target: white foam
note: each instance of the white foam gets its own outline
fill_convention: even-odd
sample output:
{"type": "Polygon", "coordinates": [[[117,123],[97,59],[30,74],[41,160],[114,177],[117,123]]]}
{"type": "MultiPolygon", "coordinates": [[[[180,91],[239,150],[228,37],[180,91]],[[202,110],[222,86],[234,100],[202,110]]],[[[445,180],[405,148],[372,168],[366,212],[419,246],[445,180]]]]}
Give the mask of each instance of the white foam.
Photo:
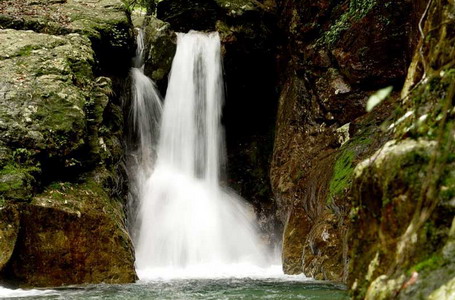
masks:
{"type": "Polygon", "coordinates": [[[306,281],[313,280],[303,275],[286,275],[283,273],[281,265],[274,265],[267,267],[260,267],[254,264],[242,263],[234,264],[208,264],[192,265],[185,268],[171,268],[167,267],[159,268],[152,268],[138,269],[137,272],[141,282],[167,280],[194,279],[223,279],[234,278],[238,279],[245,278],[261,280],[268,279],[276,281],[306,281]]]}
{"type": "Polygon", "coordinates": [[[57,291],[51,290],[46,290],[32,289],[28,290],[24,289],[8,289],[0,286],[0,298],[9,298],[28,297],[32,297],[48,295],[55,295],[57,291]]]}

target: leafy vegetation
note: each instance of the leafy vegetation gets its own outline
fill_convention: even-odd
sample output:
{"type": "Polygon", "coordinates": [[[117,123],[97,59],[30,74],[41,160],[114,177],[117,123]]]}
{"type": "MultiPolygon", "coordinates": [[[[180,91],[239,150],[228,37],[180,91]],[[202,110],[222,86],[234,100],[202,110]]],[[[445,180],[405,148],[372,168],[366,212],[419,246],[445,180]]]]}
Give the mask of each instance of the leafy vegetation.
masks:
{"type": "Polygon", "coordinates": [[[160,1],[158,0],[123,0],[123,2],[126,6],[127,10],[132,11],[136,9],[145,10],[149,15],[154,14],[156,7],[156,3],[160,1]]]}

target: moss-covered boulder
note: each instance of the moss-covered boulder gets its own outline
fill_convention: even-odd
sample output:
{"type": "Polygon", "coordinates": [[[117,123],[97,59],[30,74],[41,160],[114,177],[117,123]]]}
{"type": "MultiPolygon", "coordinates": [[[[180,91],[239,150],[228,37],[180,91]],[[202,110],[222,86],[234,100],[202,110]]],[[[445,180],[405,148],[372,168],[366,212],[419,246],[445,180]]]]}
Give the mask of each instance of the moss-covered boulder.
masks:
{"type": "MultiPolygon", "coordinates": [[[[447,201],[451,199],[424,199],[429,178],[428,173],[437,144],[433,141],[408,139],[400,142],[394,141],[389,142],[370,158],[357,165],[353,185],[353,207],[350,215],[354,224],[349,238],[351,263],[350,270],[350,281],[356,297],[371,299],[387,299],[399,294],[401,298],[427,297],[432,291],[449,281],[455,276],[453,254],[453,238],[450,234],[454,210],[447,201]],[[432,200],[435,206],[431,205],[432,200]]],[[[444,178],[442,189],[453,194],[453,185],[444,183],[452,180],[444,178]]],[[[443,197],[442,193],[437,193],[437,197],[443,197]]]]}
{"type": "Polygon", "coordinates": [[[0,138],[5,143],[17,145],[17,148],[26,148],[30,151],[46,151],[50,156],[67,155],[81,146],[85,127],[85,105],[91,88],[90,81],[94,79],[91,69],[93,62],[93,51],[87,38],[74,34],[63,37],[9,29],[0,31],[0,40],[3,45],[8,45],[0,48],[0,70],[4,75],[1,82],[4,91],[1,100],[0,111],[3,129],[0,138]]]}
{"type": "Polygon", "coordinates": [[[85,145],[87,120],[86,105],[93,87],[91,81],[95,79],[92,72],[93,52],[88,39],[77,34],[71,34],[65,37],[9,29],[0,31],[0,40],[3,45],[0,49],[0,70],[4,75],[0,81],[3,96],[0,100],[1,131],[0,144],[13,150],[8,153],[6,163],[0,172],[2,198],[29,200],[32,192],[43,166],[39,161],[60,160],[62,164],[76,164],[80,159],[76,153],[85,145]]]}

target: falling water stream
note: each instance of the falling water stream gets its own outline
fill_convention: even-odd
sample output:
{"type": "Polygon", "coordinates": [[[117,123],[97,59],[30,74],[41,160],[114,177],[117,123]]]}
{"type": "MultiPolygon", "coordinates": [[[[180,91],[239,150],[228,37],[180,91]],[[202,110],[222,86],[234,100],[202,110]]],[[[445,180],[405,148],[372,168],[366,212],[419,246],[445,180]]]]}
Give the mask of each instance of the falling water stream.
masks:
{"type": "MultiPolygon", "coordinates": [[[[207,277],[233,275],[237,276],[242,272],[251,272],[252,268],[264,267],[268,265],[268,256],[258,237],[254,223],[254,214],[237,195],[224,189],[220,185],[221,167],[224,161],[223,132],[220,122],[223,99],[223,84],[219,37],[217,33],[191,32],[187,34],[177,33],[177,49],[173,63],[162,116],[155,166],[151,175],[141,180],[143,184],[139,192],[138,231],[136,246],[137,267],[140,278],[152,278],[158,276],[185,277],[207,277]]],[[[140,147],[147,149],[151,144],[140,147]]]]}
{"type": "Polygon", "coordinates": [[[68,287],[49,290],[12,290],[0,288],[0,297],[55,299],[347,299],[344,286],[325,282],[318,282],[304,276],[289,276],[282,273],[281,266],[267,250],[258,236],[253,210],[237,195],[220,184],[225,162],[224,135],[220,121],[224,95],[219,33],[201,33],[192,31],[186,34],[177,33],[177,48],[173,63],[164,105],[154,83],[144,73],[144,48],[142,31],[138,35],[138,48],[131,72],[132,84],[132,95],[130,119],[133,147],[130,151],[131,200],[129,204],[131,228],[136,254],[136,267],[140,281],[127,285],[95,285],[68,287]]]}

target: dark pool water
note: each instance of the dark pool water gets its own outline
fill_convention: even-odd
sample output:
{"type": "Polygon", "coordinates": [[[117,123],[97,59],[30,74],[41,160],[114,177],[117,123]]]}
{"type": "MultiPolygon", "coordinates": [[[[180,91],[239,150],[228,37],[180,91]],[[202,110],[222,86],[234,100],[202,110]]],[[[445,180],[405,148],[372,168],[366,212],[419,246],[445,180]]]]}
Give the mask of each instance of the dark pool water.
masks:
{"type": "Polygon", "coordinates": [[[96,285],[61,288],[45,291],[41,290],[29,291],[16,291],[16,293],[6,290],[1,293],[7,299],[143,299],[218,299],[321,299],[349,299],[345,286],[336,284],[311,280],[300,281],[269,279],[253,279],[243,278],[241,279],[189,279],[162,281],[139,282],[134,284],[122,285],[96,285]]]}

